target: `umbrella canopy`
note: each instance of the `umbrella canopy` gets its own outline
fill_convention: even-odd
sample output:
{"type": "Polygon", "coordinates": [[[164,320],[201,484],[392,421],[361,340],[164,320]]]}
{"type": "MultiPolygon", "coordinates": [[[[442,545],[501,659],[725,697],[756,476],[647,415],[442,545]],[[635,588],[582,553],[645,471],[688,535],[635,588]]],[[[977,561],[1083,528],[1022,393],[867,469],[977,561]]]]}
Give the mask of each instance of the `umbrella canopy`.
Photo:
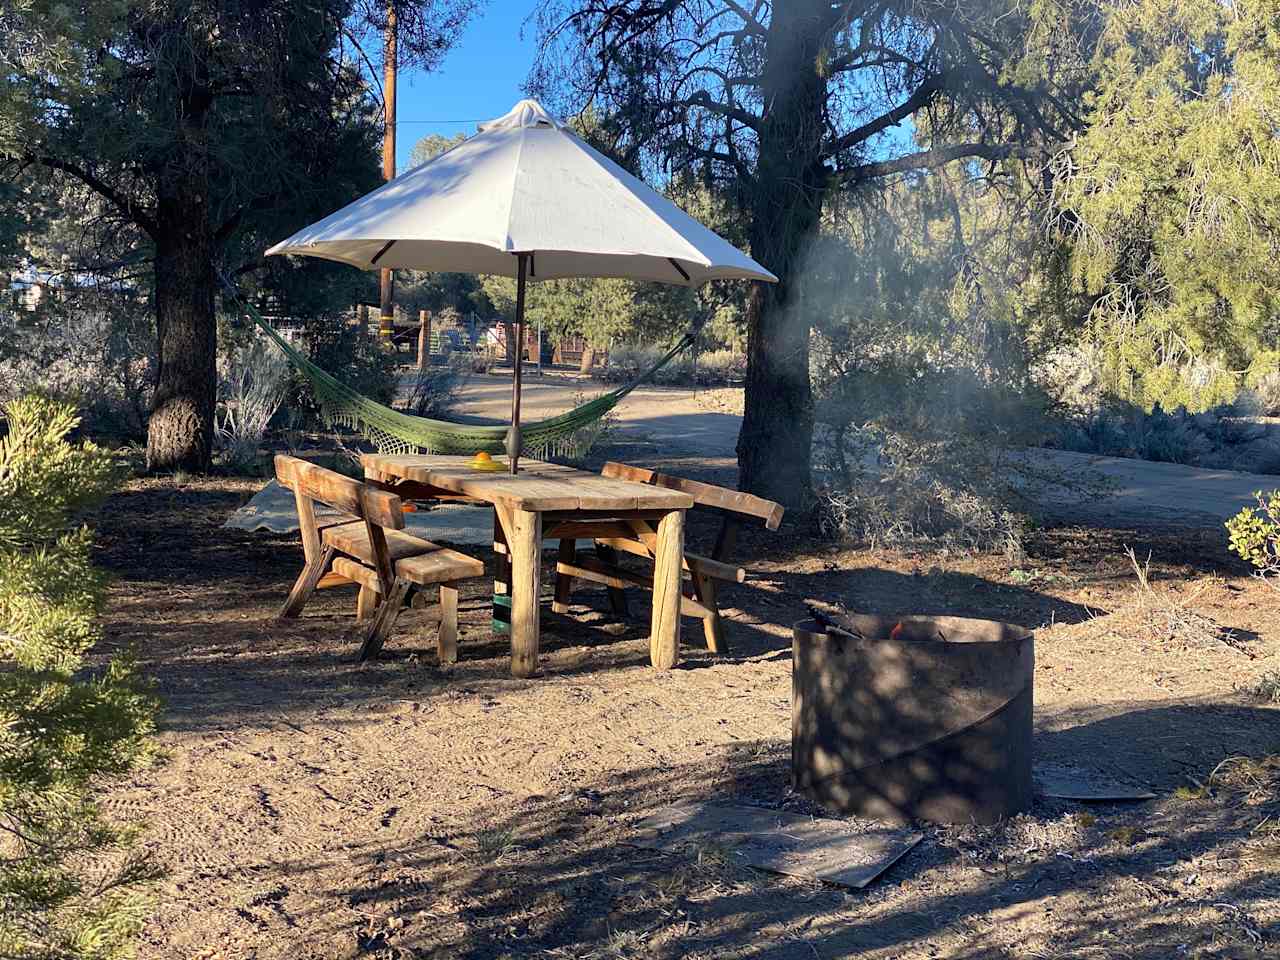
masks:
{"type": "Polygon", "coordinates": [[[367,269],[404,269],[518,276],[520,254],[529,254],[526,279],[534,281],[574,277],[614,277],[695,286],[714,279],[777,280],[774,275],[587,144],[532,100],[521,100],[506,116],[480,125],[478,134],[270,248],[267,255],[290,254],[320,257],[367,269]]]}
{"type": "MultiPolygon", "coordinates": [[[[481,125],[475,136],[268,249],[267,255],[294,254],[325,258],[365,269],[403,269],[516,276],[516,343],[523,343],[526,282],[571,277],[613,277],[694,286],[716,279],[778,280],[775,276],[580,139],[533,100],[521,100],[506,116],[481,125]]],[[[511,473],[516,474],[521,446],[520,417],[522,350],[515,351],[511,424],[507,439],[511,473]]]]}

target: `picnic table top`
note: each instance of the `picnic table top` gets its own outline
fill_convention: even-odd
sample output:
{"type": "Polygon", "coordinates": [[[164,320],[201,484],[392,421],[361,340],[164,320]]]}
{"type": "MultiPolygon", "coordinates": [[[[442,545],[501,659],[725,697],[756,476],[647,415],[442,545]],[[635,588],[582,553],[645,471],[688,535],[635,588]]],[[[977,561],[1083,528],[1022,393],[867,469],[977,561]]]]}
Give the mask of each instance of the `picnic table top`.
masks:
{"type": "Polygon", "coordinates": [[[610,478],[568,466],[521,458],[519,474],[512,476],[506,472],[482,472],[468,466],[469,456],[364,454],[361,460],[366,472],[420,483],[485,502],[501,504],[514,509],[536,512],[591,510],[596,511],[676,510],[692,508],[694,501],[688,493],[632,481],[610,478]]]}

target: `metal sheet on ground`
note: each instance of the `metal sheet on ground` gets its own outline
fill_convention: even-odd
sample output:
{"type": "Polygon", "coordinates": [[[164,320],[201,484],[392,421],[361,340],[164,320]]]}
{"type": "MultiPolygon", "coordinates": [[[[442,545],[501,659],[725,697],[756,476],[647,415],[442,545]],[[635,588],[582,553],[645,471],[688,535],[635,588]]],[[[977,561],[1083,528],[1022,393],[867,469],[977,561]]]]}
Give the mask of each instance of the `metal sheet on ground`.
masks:
{"type": "Polygon", "coordinates": [[[641,822],[636,846],[673,853],[687,846],[714,846],[728,849],[736,862],[781,874],[816,879],[862,890],[919,843],[924,834],[910,830],[875,827],[865,829],[851,823],[760,808],[686,803],[665,807],[641,822]]]}
{"type": "MultiPolygon", "coordinates": [[[[474,506],[448,503],[405,515],[406,531],[433,541],[474,545],[488,545],[492,540],[492,509],[488,505],[474,506]]],[[[251,531],[263,530],[276,533],[288,533],[298,530],[298,520],[293,493],[272,480],[247,503],[232,514],[224,524],[224,528],[251,531]]],[[[322,520],[337,514],[327,508],[317,506],[317,518],[322,520]]]]}
{"type": "Polygon", "coordinates": [[[1037,792],[1048,798],[1092,802],[1115,802],[1148,800],[1155,797],[1154,793],[1144,788],[1109,777],[1095,770],[1072,767],[1056,764],[1037,762],[1034,767],[1033,777],[1037,792]]]}

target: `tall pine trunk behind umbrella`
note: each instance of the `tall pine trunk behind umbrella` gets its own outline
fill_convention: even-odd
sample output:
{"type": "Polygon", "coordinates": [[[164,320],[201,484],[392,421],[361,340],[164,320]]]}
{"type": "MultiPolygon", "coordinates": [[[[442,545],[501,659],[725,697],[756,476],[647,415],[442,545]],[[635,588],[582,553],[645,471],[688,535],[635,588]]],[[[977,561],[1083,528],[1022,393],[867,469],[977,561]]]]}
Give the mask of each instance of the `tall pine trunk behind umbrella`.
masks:
{"type": "Polygon", "coordinates": [[[821,160],[826,81],[820,74],[821,26],[830,20],[824,4],[813,0],[794,0],[774,7],[761,90],[769,107],[762,118],[750,240],[752,256],[780,278],[777,284],[754,283],[747,307],[748,351],[743,422],[737,446],[741,489],[796,507],[810,497],[813,415],[809,368],[809,322],[796,308],[796,285],[805,247],[817,231],[826,176],[821,160]]]}
{"type": "Polygon", "coordinates": [[[184,469],[201,472],[209,466],[212,450],[216,388],[216,325],[214,311],[214,287],[207,231],[203,237],[198,227],[187,233],[177,226],[172,233],[167,228],[157,241],[155,298],[159,364],[154,404],[148,427],[147,462],[149,470],[184,469]]]}
{"type": "Polygon", "coordinates": [[[155,302],[158,345],[158,372],[153,407],[148,426],[147,469],[205,471],[211,463],[216,396],[216,346],[214,240],[210,223],[207,145],[209,111],[212,101],[206,78],[192,70],[175,69],[180,133],[168,164],[158,175],[153,237],[155,248],[155,302]]]}

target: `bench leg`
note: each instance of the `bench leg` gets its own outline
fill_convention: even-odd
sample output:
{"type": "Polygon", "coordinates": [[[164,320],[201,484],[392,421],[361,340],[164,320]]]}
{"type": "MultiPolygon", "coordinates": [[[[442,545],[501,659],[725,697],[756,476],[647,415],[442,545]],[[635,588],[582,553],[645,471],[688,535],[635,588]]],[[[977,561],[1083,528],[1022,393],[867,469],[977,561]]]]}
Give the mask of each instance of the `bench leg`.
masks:
{"type": "Polygon", "coordinates": [[[331,563],[335,552],[333,547],[325,546],[304,568],[295,582],[278,615],[281,618],[292,618],[298,616],[331,563]]]}
{"type": "Polygon", "coordinates": [[[456,663],[458,658],[457,647],[457,631],[458,587],[456,583],[441,583],[440,588],[440,609],[441,617],[437,645],[439,662],[443,664],[456,663]]]}
{"type": "Polygon", "coordinates": [[[378,593],[361,584],[357,598],[356,617],[358,621],[364,621],[372,617],[377,607],[378,593]]]}
{"type": "MultiPolygon", "coordinates": [[[[557,572],[552,608],[553,612],[560,614],[567,614],[569,609],[573,579],[571,575],[557,572]]],[[[576,539],[561,539],[559,542],[558,563],[574,563],[576,559],[576,539]]]]}
{"type": "Polygon", "coordinates": [[[717,599],[718,588],[715,580],[711,577],[695,573],[693,577],[694,592],[697,599],[712,611],[711,615],[702,620],[707,648],[710,652],[723,655],[728,653],[728,647],[725,638],[723,622],[719,614],[717,599]]]}
{"type": "MultiPolygon", "coordinates": [[[[609,605],[612,613],[617,616],[625,618],[629,615],[628,601],[624,590],[619,587],[607,587],[609,605]]],[[[597,542],[595,546],[596,555],[601,561],[615,567],[619,565],[617,551],[611,547],[597,542]]]]}
{"type": "Polygon", "coordinates": [[[391,589],[379,607],[366,633],[358,658],[362,662],[376,656],[382,648],[384,640],[389,633],[399,614],[410,585],[406,580],[396,579],[391,589]]]}

